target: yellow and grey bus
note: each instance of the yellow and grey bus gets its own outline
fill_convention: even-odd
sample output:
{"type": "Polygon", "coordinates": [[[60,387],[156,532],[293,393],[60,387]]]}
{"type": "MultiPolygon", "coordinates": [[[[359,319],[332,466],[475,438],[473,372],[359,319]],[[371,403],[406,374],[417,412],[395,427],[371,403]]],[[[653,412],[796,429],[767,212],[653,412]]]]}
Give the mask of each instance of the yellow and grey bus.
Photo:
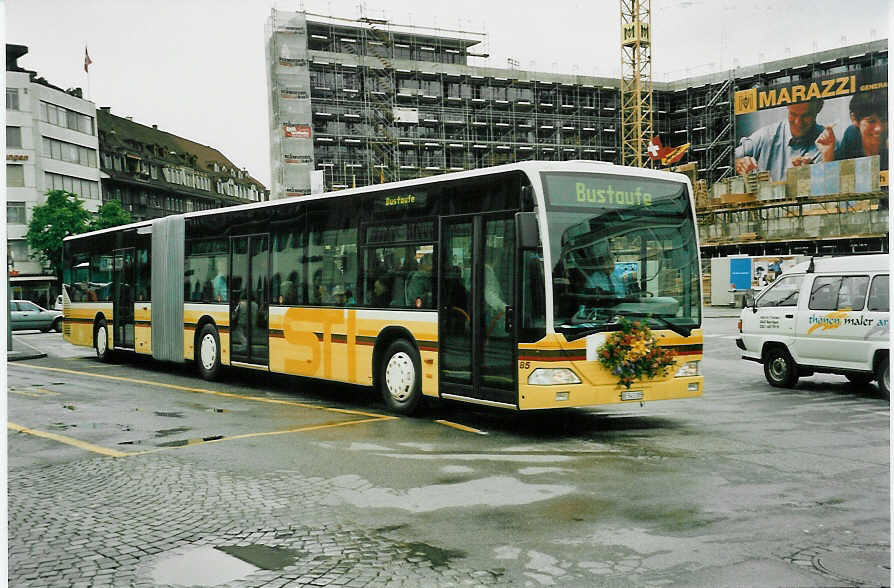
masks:
{"type": "Polygon", "coordinates": [[[426,396],[517,410],[545,409],[701,396],[704,382],[699,373],[702,346],[699,248],[691,186],[684,175],[587,161],[549,162],[531,161],[314,195],[180,214],[70,237],[64,241],[64,340],[93,348],[101,360],[120,349],[170,362],[192,362],[204,379],[218,378],[225,366],[375,386],[392,412],[412,414],[426,396]],[[630,316],[646,323],[675,357],[675,365],[664,375],[625,387],[597,361],[598,346],[630,316]]]}

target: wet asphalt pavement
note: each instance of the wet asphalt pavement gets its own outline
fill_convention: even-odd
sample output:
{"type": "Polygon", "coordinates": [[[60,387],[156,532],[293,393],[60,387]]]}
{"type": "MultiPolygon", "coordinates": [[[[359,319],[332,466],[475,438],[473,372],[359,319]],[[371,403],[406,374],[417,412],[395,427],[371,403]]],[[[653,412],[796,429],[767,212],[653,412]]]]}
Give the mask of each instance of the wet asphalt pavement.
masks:
{"type": "Polygon", "coordinates": [[[186,368],[130,358],[109,365],[94,361],[91,350],[66,345],[58,334],[22,333],[15,338],[48,355],[8,364],[9,585],[14,586],[604,586],[846,586],[890,584],[889,406],[870,385],[861,389],[834,375],[806,378],[792,391],[768,387],[759,365],[740,360],[734,344],[735,318],[706,318],[705,396],[698,399],[522,415],[442,404],[415,418],[391,418],[368,389],[230,371],[223,382],[205,383],[186,368]]]}

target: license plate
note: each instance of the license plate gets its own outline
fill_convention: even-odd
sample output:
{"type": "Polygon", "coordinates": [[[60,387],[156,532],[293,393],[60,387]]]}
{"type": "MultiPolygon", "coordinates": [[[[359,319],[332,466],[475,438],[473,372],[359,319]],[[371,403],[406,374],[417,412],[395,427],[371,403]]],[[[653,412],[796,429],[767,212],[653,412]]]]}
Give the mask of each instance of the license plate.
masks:
{"type": "Polygon", "coordinates": [[[643,391],[635,390],[626,390],[621,392],[621,401],[634,401],[643,399],[643,391]]]}

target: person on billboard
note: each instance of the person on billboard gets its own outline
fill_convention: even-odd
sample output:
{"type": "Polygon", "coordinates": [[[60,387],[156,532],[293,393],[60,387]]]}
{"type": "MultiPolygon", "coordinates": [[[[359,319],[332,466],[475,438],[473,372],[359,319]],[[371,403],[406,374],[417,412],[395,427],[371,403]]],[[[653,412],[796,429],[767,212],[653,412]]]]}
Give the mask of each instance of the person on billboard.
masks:
{"type": "Polygon", "coordinates": [[[888,98],[887,89],[858,92],[851,99],[849,108],[851,124],[845,131],[840,143],[836,148],[834,133],[830,130],[831,137],[822,137],[817,143],[826,161],[849,159],[876,155],[880,155],[880,170],[888,170],[888,133],[887,106],[888,98]]]}
{"type": "Polygon", "coordinates": [[[735,165],[737,174],[744,175],[753,171],[770,171],[771,181],[780,181],[784,179],[787,168],[823,161],[823,157],[816,142],[824,131],[824,127],[816,123],[816,118],[823,105],[822,99],[814,98],[807,102],[794,104],[787,106],[787,119],[760,128],[749,136],[743,137],[735,150],[735,165]]]}

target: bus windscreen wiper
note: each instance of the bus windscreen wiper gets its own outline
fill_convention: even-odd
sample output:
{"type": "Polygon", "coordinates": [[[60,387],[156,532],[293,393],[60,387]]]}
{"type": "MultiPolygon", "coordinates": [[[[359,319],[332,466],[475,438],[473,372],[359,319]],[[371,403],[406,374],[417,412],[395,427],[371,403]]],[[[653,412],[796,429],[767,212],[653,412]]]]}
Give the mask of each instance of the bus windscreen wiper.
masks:
{"type": "Polygon", "coordinates": [[[657,321],[670,330],[682,336],[686,337],[690,336],[691,332],[694,327],[689,327],[675,324],[664,318],[659,316],[656,316],[650,313],[626,312],[622,312],[621,315],[626,316],[632,316],[643,317],[657,321]]]}
{"type": "Polygon", "coordinates": [[[617,331],[621,329],[621,324],[613,321],[606,321],[598,325],[595,323],[563,324],[555,326],[556,331],[564,335],[567,341],[573,341],[595,333],[617,331]]]}

